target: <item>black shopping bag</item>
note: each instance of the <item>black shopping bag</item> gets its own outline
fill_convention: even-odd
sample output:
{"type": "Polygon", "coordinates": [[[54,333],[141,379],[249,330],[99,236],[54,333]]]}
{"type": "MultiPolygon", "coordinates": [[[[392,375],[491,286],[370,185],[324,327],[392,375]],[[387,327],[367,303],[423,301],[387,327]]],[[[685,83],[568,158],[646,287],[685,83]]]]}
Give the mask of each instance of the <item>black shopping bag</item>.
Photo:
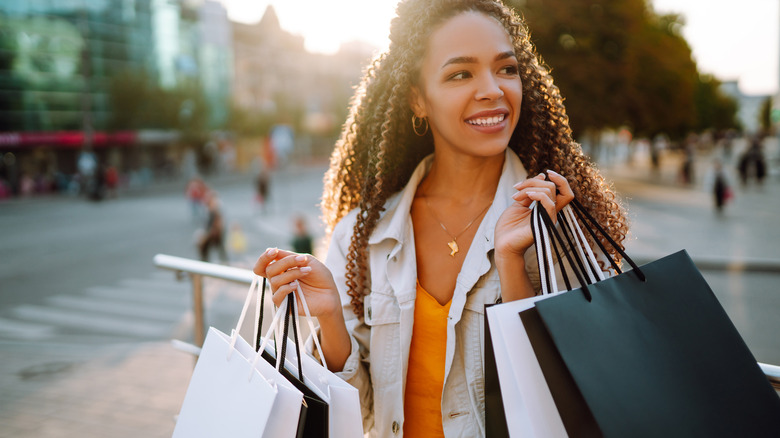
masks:
{"type": "Polygon", "coordinates": [[[567,433],[570,437],[599,437],[603,435],[583,397],[572,377],[553,341],[546,329],[538,313],[538,309],[534,307],[519,313],[522,322],[555,404],[567,433]]]}
{"type": "MultiPolygon", "coordinates": [[[[780,399],[757,364],[753,356],[701,274],[684,250],[639,267],[623,254],[635,269],[617,275],[582,287],[536,303],[538,314],[604,436],[613,437],[780,437],[780,399]]],[[[591,225],[605,235],[596,222],[585,215],[591,225]]],[[[581,216],[585,211],[578,204],[575,209],[581,216]]],[[[547,216],[548,228],[552,225],[547,216]]]]}
{"type": "Polygon", "coordinates": [[[509,437],[508,427],[507,426],[497,369],[493,348],[493,344],[490,332],[487,312],[485,312],[485,326],[484,337],[485,359],[484,369],[485,391],[485,409],[486,413],[485,418],[486,436],[490,437],[501,438],[509,437]]]}

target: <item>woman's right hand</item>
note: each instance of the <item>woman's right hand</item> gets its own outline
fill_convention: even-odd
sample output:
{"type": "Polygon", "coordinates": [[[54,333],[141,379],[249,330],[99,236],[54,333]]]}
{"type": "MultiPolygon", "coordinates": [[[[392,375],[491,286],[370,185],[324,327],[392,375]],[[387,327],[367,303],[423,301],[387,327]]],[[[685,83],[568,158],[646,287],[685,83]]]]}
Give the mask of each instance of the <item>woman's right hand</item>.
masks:
{"type": "MultiPolygon", "coordinates": [[[[311,255],[305,254],[299,254],[274,248],[269,248],[258,259],[253,270],[255,274],[268,278],[273,294],[273,302],[279,307],[287,295],[300,285],[312,316],[327,318],[341,314],[341,304],[337,288],[331,273],[325,265],[311,255]]],[[[299,313],[304,316],[304,313],[299,299],[299,313]]]]}

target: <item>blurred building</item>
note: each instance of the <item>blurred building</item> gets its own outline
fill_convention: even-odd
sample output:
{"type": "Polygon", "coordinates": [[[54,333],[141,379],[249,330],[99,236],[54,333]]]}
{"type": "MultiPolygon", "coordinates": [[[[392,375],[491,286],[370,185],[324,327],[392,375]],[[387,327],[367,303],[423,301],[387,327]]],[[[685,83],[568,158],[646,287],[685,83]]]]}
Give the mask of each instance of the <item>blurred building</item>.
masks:
{"type": "MultiPolygon", "coordinates": [[[[132,148],[143,149],[145,138],[168,145],[178,127],[174,124],[149,127],[137,123],[124,126],[116,111],[124,106],[117,77],[131,78],[151,89],[176,90],[186,86],[201,90],[208,104],[206,120],[210,128],[222,127],[228,116],[232,70],[232,55],[230,26],[224,6],[213,0],[4,0],[0,4],[0,157],[0,177],[10,181],[21,172],[38,174],[58,172],[73,173],[80,150],[93,150],[104,160],[122,161],[124,151],[132,148]],[[150,128],[165,131],[158,134],[142,131],[150,128]]],[[[184,101],[176,109],[178,119],[186,119],[193,103],[184,101]]],[[[154,167],[154,158],[142,157],[131,161],[154,167]]],[[[164,106],[147,105],[153,111],[160,110],[160,120],[164,119],[164,106]]],[[[146,120],[156,120],[156,114],[146,114],[146,120]]]]}
{"type": "MultiPolygon", "coordinates": [[[[324,141],[322,148],[333,148],[332,134],[344,121],[349,100],[361,77],[362,70],[371,58],[375,49],[363,43],[344,44],[338,53],[331,55],[306,52],[303,36],[288,33],[281,27],[274,8],[269,5],[259,22],[249,24],[233,22],[234,57],[233,100],[236,107],[258,123],[281,123],[293,125],[297,134],[309,135],[324,141]]],[[[303,154],[312,152],[310,143],[297,141],[295,146],[309,148],[303,154]]]]}
{"type": "Polygon", "coordinates": [[[747,95],[742,92],[736,80],[731,81],[724,81],[721,86],[722,91],[727,95],[733,98],[737,103],[738,107],[737,118],[742,126],[744,131],[749,134],[756,134],[761,130],[760,119],[761,108],[763,104],[770,96],[768,95],[747,95]]]}

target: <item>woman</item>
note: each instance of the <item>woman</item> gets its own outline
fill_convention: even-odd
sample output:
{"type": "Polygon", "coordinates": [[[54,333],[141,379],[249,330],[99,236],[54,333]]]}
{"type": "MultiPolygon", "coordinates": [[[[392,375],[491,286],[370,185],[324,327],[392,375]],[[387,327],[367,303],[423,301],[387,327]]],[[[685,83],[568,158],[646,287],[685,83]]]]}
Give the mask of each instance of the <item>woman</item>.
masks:
{"type": "Polygon", "coordinates": [[[323,212],[331,237],[326,266],[310,256],[270,249],[260,256],[254,271],[270,279],[276,304],[300,285],[312,312],[318,317],[322,347],[328,366],[360,390],[366,431],[372,436],[484,436],[483,349],[484,305],[534,296],[539,288],[530,225],[530,205],[535,200],[553,214],[577,195],[619,243],[626,235],[625,219],[604,181],[573,141],[559,91],[536,56],[524,25],[508,8],[493,0],[402,0],[391,26],[389,50],[374,61],[355,96],[349,118],[333,155],[323,198],[323,212]]]}

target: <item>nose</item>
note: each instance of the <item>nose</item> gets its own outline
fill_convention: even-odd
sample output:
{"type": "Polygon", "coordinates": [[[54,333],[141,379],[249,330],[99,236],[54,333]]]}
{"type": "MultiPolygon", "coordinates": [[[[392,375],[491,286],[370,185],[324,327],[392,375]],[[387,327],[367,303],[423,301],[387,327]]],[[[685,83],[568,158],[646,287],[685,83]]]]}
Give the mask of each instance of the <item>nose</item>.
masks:
{"type": "Polygon", "coordinates": [[[489,73],[481,75],[481,79],[477,81],[477,90],[474,97],[478,100],[497,100],[504,96],[504,93],[500,86],[498,79],[492,74],[489,73]]]}

